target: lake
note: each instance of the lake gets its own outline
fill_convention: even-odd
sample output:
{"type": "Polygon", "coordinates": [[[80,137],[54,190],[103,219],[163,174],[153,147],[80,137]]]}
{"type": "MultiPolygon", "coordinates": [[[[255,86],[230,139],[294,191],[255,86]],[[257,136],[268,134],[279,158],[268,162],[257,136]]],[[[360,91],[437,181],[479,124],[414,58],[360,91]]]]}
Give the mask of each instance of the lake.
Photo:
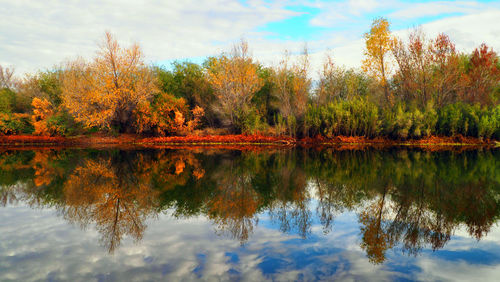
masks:
{"type": "Polygon", "coordinates": [[[79,281],[209,280],[276,281],[303,280],[496,280],[500,275],[500,149],[424,149],[400,147],[375,149],[369,148],[320,148],[230,147],[225,149],[205,147],[121,148],[60,148],[12,149],[0,147],[0,281],[60,280],[79,281]]]}

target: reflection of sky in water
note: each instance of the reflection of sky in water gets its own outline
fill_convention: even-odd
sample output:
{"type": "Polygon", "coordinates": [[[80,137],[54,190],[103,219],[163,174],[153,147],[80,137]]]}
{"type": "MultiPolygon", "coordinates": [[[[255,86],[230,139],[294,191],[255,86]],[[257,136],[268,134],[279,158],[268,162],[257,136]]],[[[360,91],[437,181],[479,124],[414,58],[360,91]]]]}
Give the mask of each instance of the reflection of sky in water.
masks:
{"type": "Polygon", "coordinates": [[[470,238],[465,230],[458,230],[444,248],[436,251],[425,249],[416,257],[403,254],[399,246],[387,251],[387,261],[380,265],[374,265],[369,262],[364,251],[360,248],[359,227],[356,214],[349,212],[338,215],[334,221],[333,230],[325,235],[319,222],[314,219],[308,239],[302,239],[293,230],[286,234],[278,230],[279,226],[264,213],[259,216],[259,222],[246,244],[240,245],[239,241],[215,234],[213,225],[203,217],[184,219],[174,219],[167,215],[161,215],[156,219],[150,219],[143,239],[138,243],[126,237],[112,256],[99,244],[99,234],[93,229],[81,230],[79,226],[70,225],[50,209],[34,209],[19,205],[0,208],[0,280],[87,280],[91,279],[104,280],[232,280],[236,279],[256,281],[267,279],[282,280],[319,280],[343,279],[366,280],[496,280],[500,272],[500,230],[495,226],[488,235],[480,241],[470,238]]]}

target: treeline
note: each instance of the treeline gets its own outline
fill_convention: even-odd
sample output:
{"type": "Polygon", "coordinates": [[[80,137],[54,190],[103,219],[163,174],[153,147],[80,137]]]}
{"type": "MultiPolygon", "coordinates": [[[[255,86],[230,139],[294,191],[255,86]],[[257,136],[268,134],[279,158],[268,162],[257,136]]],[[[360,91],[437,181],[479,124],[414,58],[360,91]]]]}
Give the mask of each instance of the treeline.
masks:
{"type": "Polygon", "coordinates": [[[317,80],[313,82],[307,49],[293,57],[287,52],[277,66],[265,66],[251,57],[246,41],[236,44],[230,52],[207,58],[202,65],[189,62],[176,62],[169,68],[146,65],[140,48],[135,44],[127,48],[121,47],[111,34],[107,33],[97,55],[91,60],[79,59],[67,62],[58,67],[19,79],[14,77],[12,69],[0,68],[0,134],[71,135],[99,132],[111,134],[128,133],[159,136],[176,135],[196,135],[238,133],[280,136],[306,137],[343,135],[400,139],[419,138],[434,135],[452,136],[456,135],[500,139],[500,64],[497,53],[483,43],[470,54],[457,51],[447,35],[441,34],[434,39],[427,39],[422,30],[416,29],[404,40],[392,35],[387,19],[379,18],[373,22],[370,31],[364,35],[366,45],[361,69],[347,69],[336,65],[328,56],[317,80]]]}

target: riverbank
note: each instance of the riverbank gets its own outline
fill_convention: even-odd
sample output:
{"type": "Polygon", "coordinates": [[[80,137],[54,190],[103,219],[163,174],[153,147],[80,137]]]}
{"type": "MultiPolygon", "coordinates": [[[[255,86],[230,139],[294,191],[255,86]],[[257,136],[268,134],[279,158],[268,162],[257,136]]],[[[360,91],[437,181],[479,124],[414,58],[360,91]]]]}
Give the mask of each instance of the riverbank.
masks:
{"type": "Polygon", "coordinates": [[[410,146],[414,145],[418,146],[433,145],[445,146],[450,145],[488,145],[495,146],[500,144],[497,140],[458,136],[451,137],[441,136],[432,136],[420,139],[400,140],[394,140],[380,137],[374,138],[341,136],[337,136],[333,138],[327,138],[319,136],[314,138],[309,137],[300,139],[284,136],[242,135],[223,135],[189,136],[153,137],[146,137],[135,135],[124,134],[119,136],[93,135],[88,136],[62,137],[23,135],[0,136],[0,145],[9,146],[44,145],[121,145],[132,144],[155,145],[181,145],[185,146],[194,145],[198,146],[203,145],[268,145],[291,146],[311,146],[349,144],[370,145],[384,146],[385,145],[406,145],[410,146]]]}

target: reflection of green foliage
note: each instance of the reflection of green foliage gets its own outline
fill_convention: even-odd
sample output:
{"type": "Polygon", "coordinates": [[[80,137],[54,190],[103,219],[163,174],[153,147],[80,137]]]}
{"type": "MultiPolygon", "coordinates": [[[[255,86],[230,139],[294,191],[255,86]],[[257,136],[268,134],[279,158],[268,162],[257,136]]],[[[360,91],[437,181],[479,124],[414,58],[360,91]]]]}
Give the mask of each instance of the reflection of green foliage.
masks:
{"type": "Polygon", "coordinates": [[[33,178],[34,171],[30,166],[26,165],[32,159],[34,155],[34,151],[4,151],[0,153],[0,187],[4,187],[16,184],[19,181],[28,180],[33,178]]]}
{"type": "Polygon", "coordinates": [[[69,179],[76,181],[75,168],[86,169],[85,164],[92,160],[96,163],[109,162],[109,171],[119,182],[123,191],[129,191],[131,195],[151,192],[152,198],[135,202],[127,195],[127,201],[134,205],[149,205],[136,209],[147,213],[136,218],[163,212],[182,218],[205,215],[216,224],[222,233],[227,232],[244,242],[252,232],[257,214],[266,212],[282,231],[296,233],[304,237],[309,233],[313,218],[310,202],[311,196],[317,198],[316,215],[326,231],[331,231],[335,215],[346,210],[359,211],[363,245],[373,262],[383,262],[386,249],[400,243],[405,251],[415,255],[422,247],[442,248],[458,225],[464,225],[471,235],[480,239],[500,217],[500,150],[484,150],[457,152],[450,151],[432,152],[415,149],[353,150],[337,151],[333,149],[317,150],[288,150],[268,152],[229,151],[203,154],[186,151],[162,150],[125,151],[121,150],[85,150],[4,151],[0,156],[0,198],[3,204],[18,200],[34,206],[54,206],[65,212],[69,200],[66,189],[69,179]],[[375,248],[378,241],[384,242],[382,248],[375,248]]]}

